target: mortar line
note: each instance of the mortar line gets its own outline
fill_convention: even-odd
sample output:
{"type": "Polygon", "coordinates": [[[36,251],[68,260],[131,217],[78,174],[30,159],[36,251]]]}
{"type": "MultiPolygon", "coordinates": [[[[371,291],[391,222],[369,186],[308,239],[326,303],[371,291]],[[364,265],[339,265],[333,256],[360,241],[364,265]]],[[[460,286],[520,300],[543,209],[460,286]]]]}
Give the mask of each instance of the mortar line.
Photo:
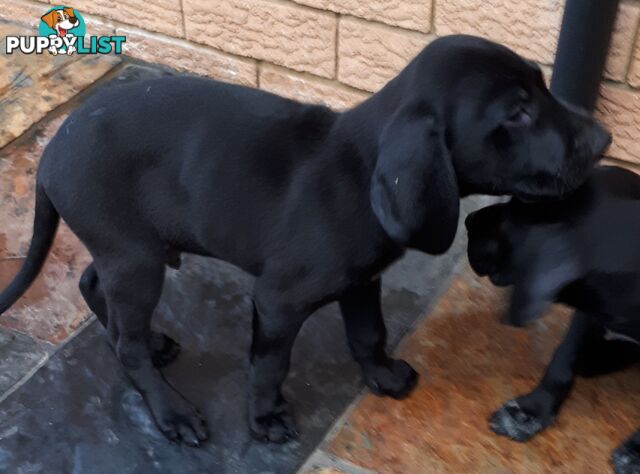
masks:
{"type": "Polygon", "coordinates": [[[339,82],[338,76],[339,72],[339,64],[340,60],[339,51],[339,43],[340,31],[341,15],[336,12],[336,20],[335,43],[335,61],[334,76],[334,80],[339,82]]]}
{"type": "Polygon", "coordinates": [[[184,0],[180,0],[180,5],[181,15],[184,37],[185,41],[187,38],[186,19],[186,17],[184,9],[184,0]]]}
{"type": "Polygon", "coordinates": [[[436,12],[436,8],[437,0],[431,0],[431,11],[430,24],[430,28],[429,32],[433,35],[437,35],[435,26],[436,12]]]}

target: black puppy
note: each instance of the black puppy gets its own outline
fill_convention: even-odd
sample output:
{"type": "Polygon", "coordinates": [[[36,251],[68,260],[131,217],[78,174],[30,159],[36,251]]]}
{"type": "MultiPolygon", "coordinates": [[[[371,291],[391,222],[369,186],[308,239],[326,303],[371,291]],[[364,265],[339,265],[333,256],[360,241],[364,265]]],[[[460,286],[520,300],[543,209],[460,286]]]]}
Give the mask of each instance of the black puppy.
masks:
{"type": "MultiPolygon", "coordinates": [[[[488,275],[495,285],[514,285],[507,321],[519,327],[540,316],[547,306],[554,301],[571,305],[576,311],[567,334],[557,350],[538,387],[529,394],[510,401],[492,415],[490,423],[494,431],[518,441],[525,441],[551,424],[570,391],[576,375],[590,376],[609,372],[639,359],[638,344],[640,335],[640,176],[619,167],[601,167],[576,193],[559,202],[524,204],[514,199],[508,203],[493,205],[470,214],[465,222],[469,232],[468,256],[472,267],[480,275],[488,275]]],[[[613,462],[619,472],[640,472],[640,429],[614,453],[613,462]]]]}
{"type": "Polygon", "coordinates": [[[294,340],[305,319],[319,307],[336,299],[340,304],[352,353],[361,366],[366,384],[376,393],[401,398],[414,386],[416,374],[406,362],[389,358],[385,351],[386,332],[380,308],[380,273],[409,247],[435,254],[446,252],[456,233],[460,195],[472,193],[515,194],[532,200],[571,192],[584,181],[597,155],[611,137],[591,118],[564,107],[550,96],[539,69],[502,46],[470,36],[451,36],[434,41],[417,56],[398,77],[364,103],[340,115],[322,106],[300,104],[259,90],[190,77],[163,79],[106,89],[90,99],[70,115],[45,150],[38,171],[34,235],[23,269],[0,298],[0,313],[8,308],[34,280],[49,250],[60,216],[90,250],[93,260],[80,281],[81,292],[104,326],[127,375],[141,392],[162,433],[195,446],[207,437],[206,425],[194,407],[167,383],[154,365],[169,362],[176,349],[174,341],[150,331],[150,319],[162,289],[165,264],[175,262],[176,253],[187,252],[225,259],[255,276],[249,405],[250,430],[257,438],[280,443],[295,434],[292,417],[281,392],[294,340]]]}

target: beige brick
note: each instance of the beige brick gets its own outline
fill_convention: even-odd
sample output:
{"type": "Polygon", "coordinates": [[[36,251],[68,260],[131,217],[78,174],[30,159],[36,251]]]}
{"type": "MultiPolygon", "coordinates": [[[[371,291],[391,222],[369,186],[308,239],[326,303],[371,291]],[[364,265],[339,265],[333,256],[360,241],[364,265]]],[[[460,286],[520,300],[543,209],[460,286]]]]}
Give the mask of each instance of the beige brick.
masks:
{"type": "Polygon", "coordinates": [[[0,19],[28,25],[36,29],[39,25],[41,20],[41,16],[46,13],[50,6],[33,1],[19,0],[10,0],[12,1],[3,2],[3,4],[0,8],[0,19]]]}
{"type": "Polygon", "coordinates": [[[435,31],[438,36],[456,33],[462,33],[482,36],[504,44],[520,54],[545,64],[551,64],[554,58],[558,35],[562,18],[564,0],[520,0],[516,1],[500,0],[441,0],[436,3],[435,14],[435,31]]]}
{"type": "Polygon", "coordinates": [[[634,87],[640,87],[640,34],[637,34],[633,48],[631,60],[629,69],[627,77],[627,81],[634,87]]]}
{"type": "Polygon", "coordinates": [[[604,73],[606,78],[618,81],[624,81],[627,69],[640,14],[640,4],[633,2],[626,2],[621,4],[617,14],[604,73]]]}
{"type": "Polygon", "coordinates": [[[291,4],[262,0],[184,0],[184,6],[187,34],[189,39],[235,54],[252,57],[288,67],[295,70],[310,72],[320,76],[332,78],[335,72],[335,40],[336,16],[332,13],[316,11],[291,4]]]}
{"type": "Polygon", "coordinates": [[[342,84],[319,78],[286,70],[282,68],[264,64],[260,70],[260,88],[298,101],[310,103],[320,103],[328,106],[336,110],[343,110],[349,108],[366,99],[370,94],[347,87],[342,84]]]}
{"type": "Polygon", "coordinates": [[[92,36],[111,36],[115,34],[116,28],[114,24],[108,21],[96,17],[92,15],[84,14],[83,17],[85,21],[86,27],[86,34],[92,36]]]}
{"type": "Polygon", "coordinates": [[[130,28],[123,28],[116,29],[117,35],[126,35],[127,41],[124,45],[124,53],[128,55],[145,61],[167,65],[173,68],[215,78],[221,80],[251,86],[257,86],[257,69],[256,62],[248,59],[235,57],[181,40],[161,36],[130,28]]]}
{"type": "Polygon", "coordinates": [[[131,25],[143,29],[161,32],[173,37],[184,37],[184,32],[181,9],[180,0],[121,0],[117,2],[110,0],[74,0],[71,5],[82,13],[91,13],[131,25]]]}
{"type": "Polygon", "coordinates": [[[606,155],[614,158],[640,164],[640,91],[636,91],[624,86],[613,84],[605,84],[601,89],[601,95],[597,105],[596,116],[609,128],[613,135],[613,142],[606,155]]]}
{"type": "Polygon", "coordinates": [[[432,0],[307,0],[294,0],[295,2],[317,8],[355,16],[384,23],[427,33],[431,28],[432,0]]]}
{"type": "Polygon", "coordinates": [[[411,59],[426,46],[429,40],[428,36],[420,33],[398,30],[386,26],[369,23],[365,21],[351,18],[342,18],[339,23],[338,79],[344,83],[362,89],[375,92],[401,71],[411,59]]]}

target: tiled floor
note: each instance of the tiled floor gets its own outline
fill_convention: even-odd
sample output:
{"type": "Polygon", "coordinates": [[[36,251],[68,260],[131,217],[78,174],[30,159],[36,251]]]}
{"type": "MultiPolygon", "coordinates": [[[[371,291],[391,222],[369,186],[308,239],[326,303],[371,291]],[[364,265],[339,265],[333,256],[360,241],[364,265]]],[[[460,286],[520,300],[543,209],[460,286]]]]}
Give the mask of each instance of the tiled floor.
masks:
{"type": "Polygon", "coordinates": [[[507,400],[532,390],[541,375],[566,326],[570,312],[558,307],[528,330],[500,325],[499,318],[504,308],[504,294],[492,287],[485,279],[479,281],[468,267],[456,279],[431,313],[402,344],[399,353],[407,358],[423,376],[417,390],[404,402],[377,398],[368,393],[361,397],[303,469],[304,473],[319,472],[332,467],[338,472],[357,473],[368,472],[408,474],[431,473],[600,473],[612,472],[608,462],[611,451],[640,425],[640,378],[637,366],[616,374],[591,379],[579,379],[554,426],[524,445],[493,434],[488,428],[487,417],[507,400]]]}
{"type": "MultiPolygon", "coordinates": [[[[168,379],[199,405],[212,427],[213,439],[199,450],[172,445],[158,434],[139,396],[123,376],[98,324],[91,320],[76,283],[89,257],[80,243],[63,224],[41,276],[22,300],[0,318],[0,472],[129,473],[169,472],[292,473],[310,456],[302,471],[322,473],[557,472],[608,472],[608,452],[635,428],[640,383],[635,370],[588,381],[580,381],[554,427],[524,446],[493,435],[487,428],[486,417],[505,400],[532,388],[564,328],[567,314],[548,317],[529,330],[512,329],[497,323],[505,297],[464,268],[428,318],[424,318],[448,284],[464,256],[464,235],[460,235],[450,253],[438,259],[411,253],[385,275],[383,301],[392,347],[421,320],[399,350],[423,375],[415,394],[403,402],[377,398],[363,391],[357,369],[346,351],[341,321],[334,305],[320,310],[306,325],[296,346],[286,393],[292,401],[302,433],[300,441],[283,446],[266,446],[249,440],[245,420],[246,357],[250,335],[250,278],[224,263],[187,256],[180,272],[170,271],[154,322],[184,345],[180,358],[165,371],[168,379]]],[[[14,57],[0,56],[0,288],[4,288],[18,270],[31,237],[34,177],[41,151],[69,111],[96,88],[113,83],[167,74],[166,70],[129,63],[118,58],[14,57]]],[[[18,26],[0,23],[0,36],[21,31],[18,26]]],[[[464,209],[476,207],[480,200],[465,202],[464,209]]]]}

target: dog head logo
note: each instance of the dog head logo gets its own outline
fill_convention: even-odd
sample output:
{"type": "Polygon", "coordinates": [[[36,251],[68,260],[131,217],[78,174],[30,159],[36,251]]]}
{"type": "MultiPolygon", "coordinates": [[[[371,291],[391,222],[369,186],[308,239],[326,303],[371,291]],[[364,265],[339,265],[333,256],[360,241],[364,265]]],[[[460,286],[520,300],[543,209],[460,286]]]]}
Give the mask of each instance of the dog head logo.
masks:
{"type": "Polygon", "coordinates": [[[58,36],[65,37],[68,31],[79,26],[79,21],[73,9],[69,7],[64,7],[61,9],[55,9],[50,11],[41,17],[42,21],[46,23],[48,27],[55,30],[58,36]]]}
{"type": "Polygon", "coordinates": [[[81,14],[70,7],[62,6],[58,6],[51,9],[41,17],[41,21],[39,31],[39,36],[47,36],[53,40],[48,52],[52,54],[65,53],[70,55],[76,52],[76,47],[74,37],[84,37],[86,29],[84,21],[81,14]]]}
{"type": "Polygon", "coordinates": [[[123,35],[110,35],[104,36],[86,35],[86,24],[81,14],[73,8],[65,6],[55,6],[41,16],[38,28],[38,36],[32,35],[6,35],[4,43],[6,48],[5,53],[9,55],[18,52],[25,54],[44,54],[48,51],[52,55],[64,54],[68,55],[77,54],[122,54],[124,44],[127,38],[123,35]]]}

